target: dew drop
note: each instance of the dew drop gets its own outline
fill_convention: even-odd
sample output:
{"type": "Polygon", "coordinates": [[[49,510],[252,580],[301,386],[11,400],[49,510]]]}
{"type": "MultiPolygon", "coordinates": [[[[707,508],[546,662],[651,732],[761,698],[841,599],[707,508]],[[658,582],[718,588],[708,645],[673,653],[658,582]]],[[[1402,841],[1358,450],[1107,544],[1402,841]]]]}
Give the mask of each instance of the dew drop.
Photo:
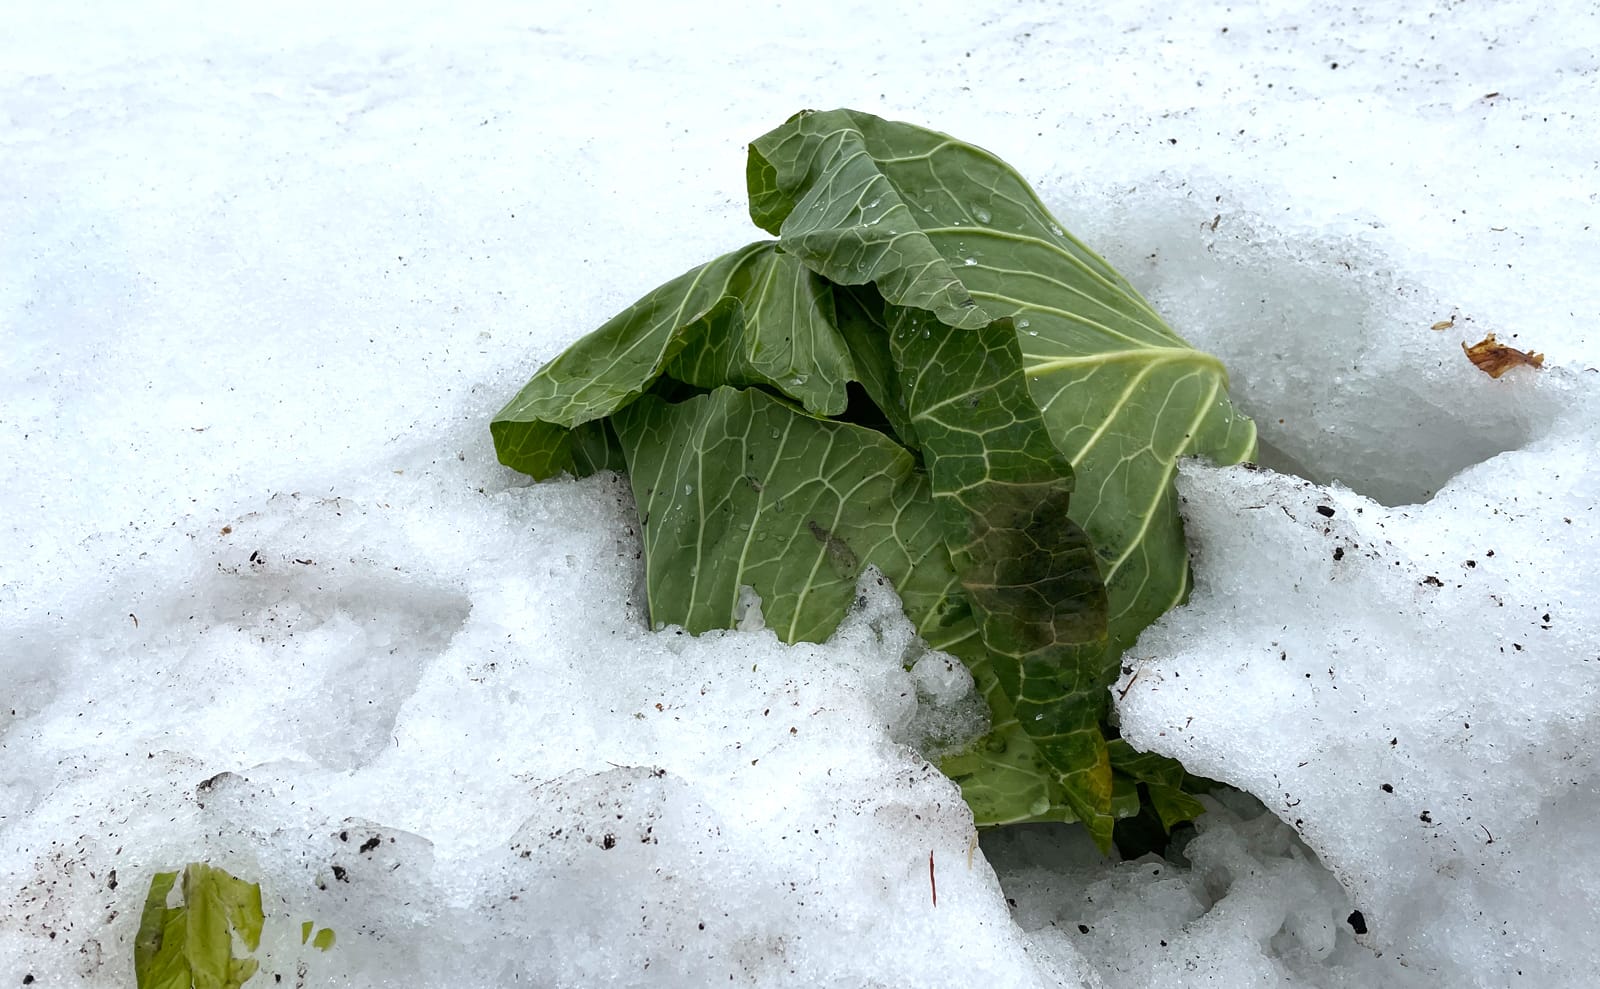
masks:
{"type": "Polygon", "coordinates": [[[688,495],[692,494],[694,489],[692,485],[686,484],[684,487],[684,494],[688,495]]]}
{"type": "Polygon", "coordinates": [[[1019,319],[1016,324],[1019,328],[1026,328],[1031,325],[1029,319],[1019,319]]]}
{"type": "Polygon", "coordinates": [[[1029,808],[1031,816],[1040,816],[1048,812],[1050,804],[1047,798],[1041,797],[1033,801],[1029,808]]]}
{"type": "Polygon", "coordinates": [[[981,207],[975,207],[972,212],[974,217],[981,223],[988,223],[991,219],[991,215],[989,211],[981,207]]]}
{"type": "Polygon", "coordinates": [[[968,257],[962,260],[965,266],[976,266],[978,263],[976,259],[972,257],[968,257]]]}

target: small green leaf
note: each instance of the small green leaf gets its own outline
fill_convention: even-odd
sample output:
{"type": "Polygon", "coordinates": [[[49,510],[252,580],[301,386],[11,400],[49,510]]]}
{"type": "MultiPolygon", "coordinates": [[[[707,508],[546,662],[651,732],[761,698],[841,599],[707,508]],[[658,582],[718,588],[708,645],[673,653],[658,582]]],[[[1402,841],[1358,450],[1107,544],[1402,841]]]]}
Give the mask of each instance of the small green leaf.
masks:
{"type": "Polygon", "coordinates": [[[181,911],[168,908],[167,902],[178,878],[178,872],[163,872],[153,876],[142,911],[140,924],[135,940],[135,970],[138,989],[190,989],[189,966],[183,956],[185,918],[181,911]],[[169,937],[173,947],[167,948],[169,937]]]}
{"type": "Polygon", "coordinates": [[[1172,828],[1184,822],[1192,820],[1204,813],[1205,807],[1198,799],[1178,788],[1154,783],[1149,783],[1147,787],[1152,805],[1160,817],[1163,826],[1170,832],[1172,828]]]}
{"type": "Polygon", "coordinates": [[[187,865],[181,876],[182,903],[172,906],[167,905],[179,874],[175,872],[155,874],[147,895],[135,941],[135,971],[138,989],[236,989],[255,974],[259,964],[255,959],[234,957],[235,934],[251,953],[259,947],[264,919],[259,886],[233,877],[225,871],[202,863],[187,865]]]}
{"type": "Polygon", "coordinates": [[[1136,751],[1128,742],[1120,738],[1108,741],[1108,753],[1112,767],[1138,781],[1174,788],[1182,787],[1188,775],[1181,763],[1169,757],[1136,751]]]}
{"type": "Polygon", "coordinates": [[[1151,804],[1159,817],[1163,828],[1169,832],[1176,825],[1194,819],[1204,812],[1204,806],[1183,787],[1194,787],[1198,780],[1188,774],[1180,762],[1169,757],[1136,751],[1125,740],[1115,739],[1108,743],[1111,764],[1118,773],[1146,784],[1151,804]]]}

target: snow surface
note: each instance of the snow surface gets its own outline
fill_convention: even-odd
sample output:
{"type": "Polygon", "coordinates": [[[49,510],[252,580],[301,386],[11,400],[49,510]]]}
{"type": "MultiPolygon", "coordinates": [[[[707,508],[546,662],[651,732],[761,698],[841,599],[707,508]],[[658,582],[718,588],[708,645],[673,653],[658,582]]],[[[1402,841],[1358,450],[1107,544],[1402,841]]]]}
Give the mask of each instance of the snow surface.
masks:
{"type": "Polygon", "coordinates": [[[1589,985],[1597,958],[1600,681],[1596,259],[1600,259],[1600,15],[1587,4],[880,4],[483,7],[36,5],[10,12],[0,40],[0,465],[0,981],[131,987],[132,938],[151,873],[203,859],[263,883],[269,915],[261,985],[1403,986],[1589,985]],[[542,361],[660,281],[756,235],[744,213],[743,144],[800,108],[844,105],[937,127],[991,148],[1033,180],[1064,223],[1131,277],[1193,342],[1222,356],[1264,439],[1262,470],[1188,466],[1180,477],[1196,560],[1195,598],[1139,641],[1117,694],[1127,736],[1253,794],[1224,795],[1172,862],[1106,863],[1072,829],[1032,827],[976,840],[963,804],[914,746],[961,723],[964,681],[912,643],[891,598],[875,586],[834,643],[786,648],[761,631],[691,637],[644,631],[632,503],[614,477],[533,485],[494,464],[486,420],[542,361]],[[1547,368],[1489,380],[1460,351],[1486,333],[1547,354],[1547,368]],[[300,946],[301,920],[336,929],[331,952],[300,946]]]}

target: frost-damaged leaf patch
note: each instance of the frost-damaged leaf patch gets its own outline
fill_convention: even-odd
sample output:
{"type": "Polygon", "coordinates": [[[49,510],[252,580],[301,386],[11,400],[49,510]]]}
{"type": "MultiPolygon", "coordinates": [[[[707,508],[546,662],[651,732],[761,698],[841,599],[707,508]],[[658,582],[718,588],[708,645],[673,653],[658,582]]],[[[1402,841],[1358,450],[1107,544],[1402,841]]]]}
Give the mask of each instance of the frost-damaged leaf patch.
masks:
{"type": "Polygon", "coordinates": [[[650,621],[695,632],[736,627],[754,590],[768,625],[785,641],[822,641],[839,625],[867,566],[890,577],[923,638],[967,663],[992,711],[990,734],[945,762],[981,824],[1081,820],[1109,848],[1114,821],[1147,808],[1167,828],[1198,813],[1191,780],[1175,762],[1132,752],[1105,722],[1120,655],[1142,629],[1187,595],[1189,572],[1173,482],[1177,459],[1192,454],[1231,464],[1254,454],[1254,425],[1231,408],[1222,364],[1188,346],[1114,269],[1061,228],[1021,177],[993,155],[946,135],[848,110],[802,113],[750,144],[747,172],[752,219],[772,237],[706,263],[658,288],[545,365],[490,424],[500,461],[537,478],[615,469],[629,474],[644,528],[650,621]]]}

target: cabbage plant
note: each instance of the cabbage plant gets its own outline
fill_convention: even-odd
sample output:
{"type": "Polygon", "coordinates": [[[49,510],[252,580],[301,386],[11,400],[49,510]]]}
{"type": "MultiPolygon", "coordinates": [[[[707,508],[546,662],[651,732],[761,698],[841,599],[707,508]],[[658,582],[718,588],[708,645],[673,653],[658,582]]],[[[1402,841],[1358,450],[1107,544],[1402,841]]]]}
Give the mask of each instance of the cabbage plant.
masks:
{"type": "Polygon", "coordinates": [[[650,622],[698,632],[735,627],[756,596],[766,624],[785,642],[825,640],[850,608],[859,576],[871,565],[892,581],[922,638],[966,663],[991,710],[991,730],[973,746],[944,760],[981,826],[1038,820],[1083,821],[1104,849],[1117,819],[1138,812],[1143,797],[1166,827],[1200,812],[1181,765],[1131,750],[1106,723],[1119,657],[1143,628],[1186,596],[1190,576],[1173,481],[1177,459],[1192,454],[1231,464],[1254,454],[1255,426],[1231,407],[1222,363],[1188,346],[1118,272],[1062,228],[1019,175],[994,155],[941,133],[851,110],[801,112],[748,147],[750,217],[771,236],[708,262],[660,286],[542,367],[490,424],[499,460],[538,479],[610,469],[628,474],[642,522],[650,622]]]}

